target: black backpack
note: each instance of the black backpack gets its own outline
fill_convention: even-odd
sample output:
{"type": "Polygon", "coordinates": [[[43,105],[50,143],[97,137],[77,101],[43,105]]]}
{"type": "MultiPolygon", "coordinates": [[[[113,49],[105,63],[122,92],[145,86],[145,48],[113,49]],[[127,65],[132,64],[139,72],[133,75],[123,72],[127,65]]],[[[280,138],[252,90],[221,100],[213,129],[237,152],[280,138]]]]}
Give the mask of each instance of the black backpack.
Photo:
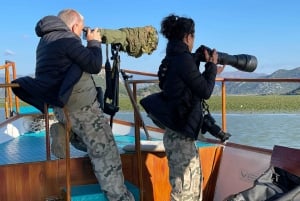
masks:
{"type": "Polygon", "coordinates": [[[278,167],[270,166],[263,174],[254,181],[254,185],[252,187],[233,195],[228,197],[223,201],[300,201],[300,177],[290,173],[289,172],[278,167]]]}

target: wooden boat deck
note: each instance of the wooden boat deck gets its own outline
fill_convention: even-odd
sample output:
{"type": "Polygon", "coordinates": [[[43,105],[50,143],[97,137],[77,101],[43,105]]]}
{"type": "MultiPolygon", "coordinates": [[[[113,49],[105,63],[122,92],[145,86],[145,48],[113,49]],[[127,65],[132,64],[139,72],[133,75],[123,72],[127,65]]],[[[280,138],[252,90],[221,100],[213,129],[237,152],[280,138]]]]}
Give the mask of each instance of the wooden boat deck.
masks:
{"type": "MultiPolygon", "coordinates": [[[[0,188],[0,200],[36,200],[45,199],[48,197],[59,197],[63,188],[65,187],[66,169],[66,164],[64,159],[56,159],[53,155],[51,160],[46,160],[45,143],[45,136],[44,132],[33,134],[26,134],[17,138],[4,143],[0,147],[1,154],[0,161],[0,179],[3,183],[5,188],[0,188]]],[[[142,155],[143,183],[144,189],[144,201],[156,200],[157,201],[165,200],[169,196],[170,188],[168,181],[168,177],[167,160],[164,152],[148,152],[144,151],[142,155]]],[[[197,143],[199,149],[199,153],[203,156],[202,160],[203,172],[205,176],[205,186],[208,188],[204,189],[207,198],[213,196],[214,189],[212,185],[216,180],[218,165],[218,158],[223,150],[219,146],[204,142],[197,143]]],[[[93,173],[90,161],[84,152],[79,151],[71,147],[71,177],[72,185],[77,185],[96,184],[97,181],[93,173]]],[[[134,152],[127,152],[123,151],[121,154],[124,175],[126,180],[134,185],[139,186],[137,171],[137,160],[134,152]]],[[[135,137],[131,136],[115,136],[120,149],[127,144],[132,143],[135,137]]]]}
{"type": "MultiPolygon", "coordinates": [[[[46,160],[46,143],[45,130],[37,132],[29,132],[0,144],[0,150],[2,154],[0,156],[0,179],[4,185],[0,190],[0,200],[39,200],[51,197],[60,197],[62,189],[66,186],[66,163],[64,159],[58,159],[52,154],[50,160],[46,160]]],[[[170,188],[168,181],[168,175],[167,160],[164,151],[156,152],[142,151],[142,164],[144,197],[144,201],[156,200],[157,201],[165,200],[169,196],[170,188]]],[[[136,186],[139,186],[137,159],[135,151],[124,151],[123,147],[129,144],[134,144],[135,138],[133,134],[133,129],[125,130],[131,126],[125,125],[114,132],[116,141],[120,151],[125,180],[136,186]]],[[[212,197],[214,191],[213,184],[216,180],[219,159],[222,149],[219,145],[200,141],[196,144],[199,148],[199,152],[202,156],[202,166],[205,177],[204,184],[207,188],[204,189],[206,197],[212,197]]],[[[70,145],[71,163],[71,181],[72,185],[77,185],[96,184],[97,182],[92,170],[92,166],[85,152],[81,152],[70,145]]],[[[141,134],[141,140],[145,140],[145,136],[141,134]]]]}
{"type": "MultiPolygon", "coordinates": [[[[0,165],[15,164],[20,163],[35,162],[48,160],[46,158],[46,150],[45,131],[39,131],[41,132],[27,133],[25,134],[1,144],[0,145],[0,161],[0,165]]],[[[124,153],[123,146],[134,143],[134,136],[126,135],[116,135],[115,137],[120,153],[124,153]]],[[[87,153],[81,151],[77,149],[70,145],[70,153],[72,158],[83,157],[87,156],[87,153]]],[[[212,144],[204,142],[197,142],[197,146],[200,147],[211,146],[212,144]]],[[[51,159],[53,160],[57,159],[55,156],[51,155],[51,159]]],[[[141,139],[144,140],[146,139],[141,139]]]]}

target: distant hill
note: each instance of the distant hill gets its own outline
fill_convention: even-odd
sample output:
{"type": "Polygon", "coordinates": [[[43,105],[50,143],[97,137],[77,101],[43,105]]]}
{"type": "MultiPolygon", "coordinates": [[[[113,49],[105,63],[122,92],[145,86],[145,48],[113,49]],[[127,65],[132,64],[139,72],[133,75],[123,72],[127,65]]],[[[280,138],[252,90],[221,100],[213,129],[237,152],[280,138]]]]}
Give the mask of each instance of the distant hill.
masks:
{"type": "MultiPolygon", "coordinates": [[[[226,90],[227,94],[232,95],[266,95],[277,94],[275,95],[282,94],[300,94],[300,83],[281,83],[259,82],[226,82],[226,90]]],[[[281,69],[276,71],[271,74],[261,74],[253,72],[252,73],[239,71],[230,72],[226,72],[222,73],[219,77],[230,78],[300,78],[300,67],[290,70],[285,70],[281,69]]],[[[139,90],[140,95],[146,95],[154,92],[158,90],[157,86],[149,85],[139,90]]],[[[217,82],[213,93],[219,95],[221,94],[221,82],[217,82]]]]}
{"type": "Polygon", "coordinates": [[[251,72],[235,71],[231,72],[223,72],[219,75],[216,77],[232,78],[257,78],[265,76],[267,76],[267,74],[251,72]]]}
{"type": "MultiPolygon", "coordinates": [[[[226,84],[227,94],[258,94],[262,95],[281,94],[299,94],[300,87],[300,83],[281,83],[259,82],[229,82],[227,83],[226,84]]],[[[253,76],[250,78],[300,78],[300,67],[299,67],[289,70],[278,70],[269,75],[266,75],[260,74],[256,76],[257,77],[253,76]]],[[[243,78],[249,78],[248,74],[246,72],[245,76],[240,76],[243,78]]],[[[218,93],[217,89],[216,87],[216,93],[218,93]]]]}

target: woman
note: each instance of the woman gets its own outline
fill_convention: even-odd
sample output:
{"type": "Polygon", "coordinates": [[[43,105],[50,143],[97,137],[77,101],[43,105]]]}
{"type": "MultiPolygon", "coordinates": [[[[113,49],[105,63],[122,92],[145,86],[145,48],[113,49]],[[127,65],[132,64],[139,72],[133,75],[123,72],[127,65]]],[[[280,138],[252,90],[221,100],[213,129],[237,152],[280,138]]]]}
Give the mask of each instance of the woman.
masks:
{"type": "Polygon", "coordinates": [[[193,19],[173,15],[169,15],[162,20],[161,25],[161,33],[168,41],[166,49],[166,55],[161,64],[158,72],[159,80],[159,85],[162,91],[163,97],[167,103],[168,117],[158,117],[158,120],[165,125],[165,133],[163,139],[169,166],[169,179],[172,187],[171,196],[172,201],[197,201],[202,200],[202,194],[201,189],[202,177],[198,150],[195,143],[202,124],[202,111],[201,100],[210,98],[215,84],[216,74],[222,72],[224,67],[217,67],[218,55],[215,49],[210,53],[206,50],[200,53],[200,47],[194,55],[191,52],[194,46],[195,26],[193,19]],[[199,70],[201,55],[205,56],[205,70],[202,74],[199,70]]]}

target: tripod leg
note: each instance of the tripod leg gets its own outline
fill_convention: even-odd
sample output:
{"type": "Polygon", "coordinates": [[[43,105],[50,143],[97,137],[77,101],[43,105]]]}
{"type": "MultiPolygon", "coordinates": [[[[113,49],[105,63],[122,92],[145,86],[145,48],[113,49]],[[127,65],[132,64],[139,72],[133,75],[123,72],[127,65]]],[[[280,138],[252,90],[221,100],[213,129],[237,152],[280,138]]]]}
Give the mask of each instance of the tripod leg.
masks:
{"type": "Polygon", "coordinates": [[[148,140],[150,140],[150,136],[143,120],[143,118],[141,114],[135,99],[134,98],[133,93],[130,87],[128,82],[128,78],[125,73],[121,69],[122,76],[123,74],[124,84],[128,94],[133,107],[135,112],[138,116],[138,117],[141,122],[143,128],[145,132],[147,139],[148,140]]]}

